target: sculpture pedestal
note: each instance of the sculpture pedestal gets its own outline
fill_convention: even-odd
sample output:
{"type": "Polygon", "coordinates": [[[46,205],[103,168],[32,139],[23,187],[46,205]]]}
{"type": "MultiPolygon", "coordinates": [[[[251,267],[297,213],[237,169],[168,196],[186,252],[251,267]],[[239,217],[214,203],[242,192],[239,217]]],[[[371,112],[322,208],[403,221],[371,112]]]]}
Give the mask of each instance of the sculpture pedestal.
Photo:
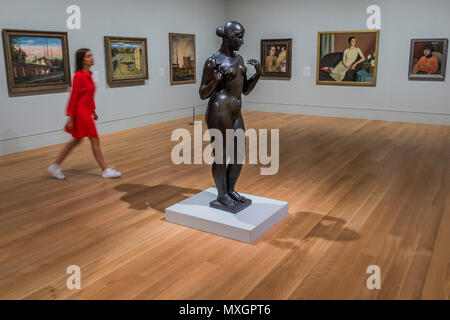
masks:
{"type": "Polygon", "coordinates": [[[165,209],[166,215],[166,221],[207,232],[248,243],[252,243],[260,236],[272,227],[284,217],[288,214],[288,203],[282,201],[255,196],[241,193],[253,202],[250,206],[235,214],[210,207],[210,202],[217,198],[217,190],[212,187],[165,209]]]}

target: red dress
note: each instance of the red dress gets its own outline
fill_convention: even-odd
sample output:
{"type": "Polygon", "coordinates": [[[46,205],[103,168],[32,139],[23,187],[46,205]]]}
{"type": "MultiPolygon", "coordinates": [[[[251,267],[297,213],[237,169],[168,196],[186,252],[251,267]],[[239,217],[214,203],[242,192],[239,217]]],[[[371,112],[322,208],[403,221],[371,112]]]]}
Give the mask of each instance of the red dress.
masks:
{"type": "Polygon", "coordinates": [[[85,137],[98,137],[97,131],[93,117],[93,113],[96,107],[95,108],[94,96],[96,87],[91,75],[91,73],[84,71],[77,71],[74,76],[71,95],[68,103],[66,115],[73,117],[74,123],[73,127],[69,131],[66,127],[65,131],[71,134],[74,139],[81,139],[85,137]]]}

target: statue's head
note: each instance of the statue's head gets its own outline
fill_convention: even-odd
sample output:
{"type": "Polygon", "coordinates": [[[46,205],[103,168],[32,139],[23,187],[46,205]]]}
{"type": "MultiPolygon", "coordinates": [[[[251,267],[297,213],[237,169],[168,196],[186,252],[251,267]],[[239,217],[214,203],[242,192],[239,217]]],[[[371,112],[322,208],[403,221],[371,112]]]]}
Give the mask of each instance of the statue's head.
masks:
{"type": "Polygon", "coordinates": [[[216,28],[216,33],[219,37],[223,38],[223,42],[229,44],[232,50],[238,50],[244,42],[243,39],[245,31],[244,27],[238,22],[234,21],[228,21],[224,26],[220,26],[216,28]]]}

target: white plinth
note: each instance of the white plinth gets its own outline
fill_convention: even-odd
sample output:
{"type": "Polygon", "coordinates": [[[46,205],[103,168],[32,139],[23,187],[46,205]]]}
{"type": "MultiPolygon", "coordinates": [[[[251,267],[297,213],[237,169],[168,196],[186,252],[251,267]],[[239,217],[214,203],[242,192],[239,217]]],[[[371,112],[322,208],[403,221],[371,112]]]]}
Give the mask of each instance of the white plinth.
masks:
{"type": "Polygon", "coordinates": [[[212,187],[165,209],[166,215],[166,221],[233,239],[248,243],[252,243],[261,235],[268,230],[288,214],[288,203],[281,201],[245,194],[242,195],[252,200],[252,205],[235,214],[209,207],[209,203],[217,198],[217,190],[212,187]]]}

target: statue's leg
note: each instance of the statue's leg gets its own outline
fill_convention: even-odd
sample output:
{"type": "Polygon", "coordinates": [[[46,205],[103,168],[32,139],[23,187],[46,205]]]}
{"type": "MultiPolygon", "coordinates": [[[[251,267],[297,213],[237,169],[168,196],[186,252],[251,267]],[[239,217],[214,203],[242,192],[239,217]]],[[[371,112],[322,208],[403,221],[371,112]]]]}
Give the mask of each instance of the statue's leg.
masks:
{"type": "Polygon", "coordinates": [[[226,134],[226,128],[232,126],[231,119],[229,124],[226,123],[227,119],[221,115],[217,112],[209,112],[207,118],[206,116],[206,121],[209,129],[217,129],[221,131],[223,136],[222,155],[221,163],[217,163],[216,155],[214,153],[215,160],[212,166],[212,173],[216,186],[218,193],[217,200],[224,205],[230,207],[236,206],[237,202],[228,194],[227,179],[226,149],[226,144],[225,140],[226,134]]]}
{"type": "MultiPolygon", "coordinates": [[[[222,160],[221,163],[217,163],[219,159],[215,159],[213,164],[212,165],[212,173],[218,192],[218,198],[222,198],[227,192],[226,169],[227,171],[226,162],[226,155],[224,154],[221,160],[222,160]]],[[[216,157],[216,155],[213,156],[216,157]]]]}
{"type": "MultiPolygon", "coordinates": [[[[226,172],[227,178],[228,194],[235,200],[243,203],[247,201],[247,198],[244,197],[235,192],[235,186],[240,175],[242,169],[243,157],[245,157],[245,138],[244,141],[244,145],[238,146],[239,139],[234,138],[234,156],[233,163],[229,164],[226,172]],[[238,148],[241,147],[241,153],[238,153],[238,148]]],[[[240,117],[235,121],[234,126],[234,130],[241,129],[245,132],[245,129],[243,119],[241,114],[240,117]]]]}

